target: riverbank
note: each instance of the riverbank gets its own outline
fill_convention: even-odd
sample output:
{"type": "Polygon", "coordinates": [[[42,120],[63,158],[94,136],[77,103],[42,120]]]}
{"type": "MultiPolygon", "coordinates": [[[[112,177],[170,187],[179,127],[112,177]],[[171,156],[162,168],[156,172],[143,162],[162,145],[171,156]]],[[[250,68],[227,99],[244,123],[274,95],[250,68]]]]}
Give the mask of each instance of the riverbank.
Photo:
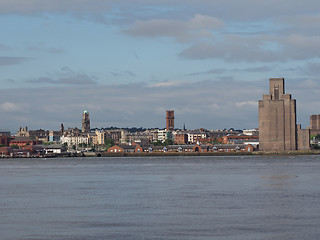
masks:
{"type": "MultiPolygon", "coordinates": [[[[156,156],[154,157],[163,156],[240,156],[261,155],[320,155],[320,151],[318,150],[310,150],[306,151],[284,151],[278,152],[274,151],[266,152],[262,151],[246,152],[206,152],[202,153],[198,152],[172,152],[144,153],[108,153],[106,152],[95,154],[95,156],[100,157],[151,157],[156,156]]],[[[94,156],[91,154],[86,153],[83,155],[90,157],[94,156]]]]}
{"type": "Polygon", "coordinates": [[[281,152],[273,151],[267,151],[269,152],[264,151],[244,152],[233,152],[235,151],[229,152],[156,152],[150,153],[146,152],[140,153],[119,153],[97,152],[88,152],[74,153],[52,154],[48,155],[20,156],[0,156],[0,158],[61,158],[90,157],[111,157],[109,158],[116,157],[156,157],[165,156],[169,157],[182,156],[247,156],[254,155],[258,156],[269,155],[289,155],[293,156],[304,155],[320,155],[320,150],[307,150],[303,151],[279,151],[281,152]]]}

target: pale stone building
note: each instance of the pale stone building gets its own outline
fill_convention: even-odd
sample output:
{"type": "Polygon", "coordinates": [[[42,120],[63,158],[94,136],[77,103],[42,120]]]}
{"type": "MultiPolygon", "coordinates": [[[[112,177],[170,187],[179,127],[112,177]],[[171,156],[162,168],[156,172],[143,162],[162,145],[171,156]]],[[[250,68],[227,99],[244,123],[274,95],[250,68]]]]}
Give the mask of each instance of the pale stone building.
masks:
{"type": "Polygon", "coordinates": [[[310,133],[309,129],[301,129],[301,125],[296,123],[296,100],[291,98],[291,94],[285,94],[284,78],[270,78],[270,90],[269,94],[263,95],[263,100],[259,100],[259,148],[263,151],[281,151],[302,150],[306,150],[310,149],[310,133]]]}
{"type": "Polygon", "coordinates": [[[297,150],[297,138],[296,115],[296,100],[291,98],[291,94],[285,94],[284,78],[270,78],[270,90],[269,94],[263,95],[263,100],[259,100],[259,144],[260,150],[267,151],[272,151],[297,150]]]}

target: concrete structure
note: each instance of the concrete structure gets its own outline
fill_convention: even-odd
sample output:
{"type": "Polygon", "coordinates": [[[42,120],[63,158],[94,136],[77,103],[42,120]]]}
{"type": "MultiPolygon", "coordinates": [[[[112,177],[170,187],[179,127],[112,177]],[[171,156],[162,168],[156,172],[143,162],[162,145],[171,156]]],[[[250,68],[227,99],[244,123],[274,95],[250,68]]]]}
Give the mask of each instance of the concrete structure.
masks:
{"type": "Polygon", "coordinates": [[[267,151],[272,151],[297,150],[297,139],[296,116],[296,100],[291,98],[291,94],[285,94],[285,87],[283,78],[270,78],[270,90],[269,94],[263,95],[263,100],[259,100],[259,132],[260,150],[267,151]]]}
{"type": "Polygon", "coordinates": [[[167,110],[166,113],[166,130],[169,131],[174,131],[174,110],[167,110]]]}
{"type": "Polygon", "coordinates": [[[297,140],[298,138],[297,146],[298,150],[309,150],[311,146],[310,145],[310,130],[308,129],[301,129],[301,124],[298,124],[297,127],[297,140]]]}
{"type": "Polygon", "coordinates": [[[310,118],[310,129],[320,129],[320,115],[311,115],[310,118]]]}
{"type": "Polygon", "coordinates": [[[85,133],[89,133],[90,131],[90,123],[89,114],[86,109],[83,114],[82,123],[82,132],[85,133]]]}
{"type": "Polygon", "coordinates": [[[318,135],[319,133],[320,135],[320,115],[311,115],[310,118],[310,125],[309,130],[310,128],[310,134],[314,136],[318,135]]]}

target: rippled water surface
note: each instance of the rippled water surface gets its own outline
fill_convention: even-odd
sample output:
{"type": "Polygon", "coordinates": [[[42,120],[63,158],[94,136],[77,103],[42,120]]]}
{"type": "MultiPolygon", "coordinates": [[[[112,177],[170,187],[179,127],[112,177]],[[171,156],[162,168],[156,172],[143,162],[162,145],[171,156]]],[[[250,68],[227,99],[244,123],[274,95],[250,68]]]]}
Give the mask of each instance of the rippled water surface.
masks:
{"type": "Polygon", "coordinates": [[[6,240],[58,240],[113,239],[119,240],[150,239],[186,240],[203,239],[233,240],[238,239],[248,240],[265,239],[320,239],[320,156],[272,157],[183,157],[119,158],[31,159],[20,159],[0,160],[0,238],[6,240]]]}

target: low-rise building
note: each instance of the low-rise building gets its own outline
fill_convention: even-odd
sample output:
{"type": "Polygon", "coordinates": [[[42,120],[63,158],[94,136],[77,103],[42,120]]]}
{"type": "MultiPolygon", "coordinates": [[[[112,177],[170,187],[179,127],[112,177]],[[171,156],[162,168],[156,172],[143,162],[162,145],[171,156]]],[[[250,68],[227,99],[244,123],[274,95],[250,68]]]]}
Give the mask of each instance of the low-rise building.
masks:
{"type": "Polygon", "coordinates": [[[257,129],[244,129],[242,133],[244,134],[242,135],[248,135],[252,136],[255,135],[259,135],[259,130],[257,129]]]}
{"type": "Polygon", "coordinates": [[[3,157],[13,156],[13,151],[12,147],[8,147],[7,146],[3,147],[0,147],[0,156],[3,157]]]}
{"type": "Polygon", "coordinates": [[[216,152],[251,152],[255,150],[253,146],[249,144],[217,144],[212,147],[211,151],[216,152]]]}
{"type": "Polygon", "coordinates": [[[56,144],[51,144],[49,145],[42,145],[43,149],[45,152],[45,154],[60,154],[66,151],[66,147],[65,149],[64,145],[56,144]]]}
{"type": "Polygon", "coordinates": [[[37,145],[42,144],[42,141],[34,140],[28,137],[16,137],[12,140],[10,140],[9,146],[14,146],[14,145],[20,148],[21,149],[25,147],[27,145],[37,145]]]}
{"type": "Polygon", "coordinates": [[[108,149],[108,153],[139,153],[143,152],[143,148],[139,145],[138,144],[132,145],[126,145],[123,144],[119,145],[115,145],[111,147],[108,149]]]}
{"type": "Polygon", "coordinates": [[[222,137],[223,141],[222,143],[225,144],[231,144],[235,142],[240,140],[243,141],[248,141],[259,140],[259,135],[227,135],[222,137]]]}

